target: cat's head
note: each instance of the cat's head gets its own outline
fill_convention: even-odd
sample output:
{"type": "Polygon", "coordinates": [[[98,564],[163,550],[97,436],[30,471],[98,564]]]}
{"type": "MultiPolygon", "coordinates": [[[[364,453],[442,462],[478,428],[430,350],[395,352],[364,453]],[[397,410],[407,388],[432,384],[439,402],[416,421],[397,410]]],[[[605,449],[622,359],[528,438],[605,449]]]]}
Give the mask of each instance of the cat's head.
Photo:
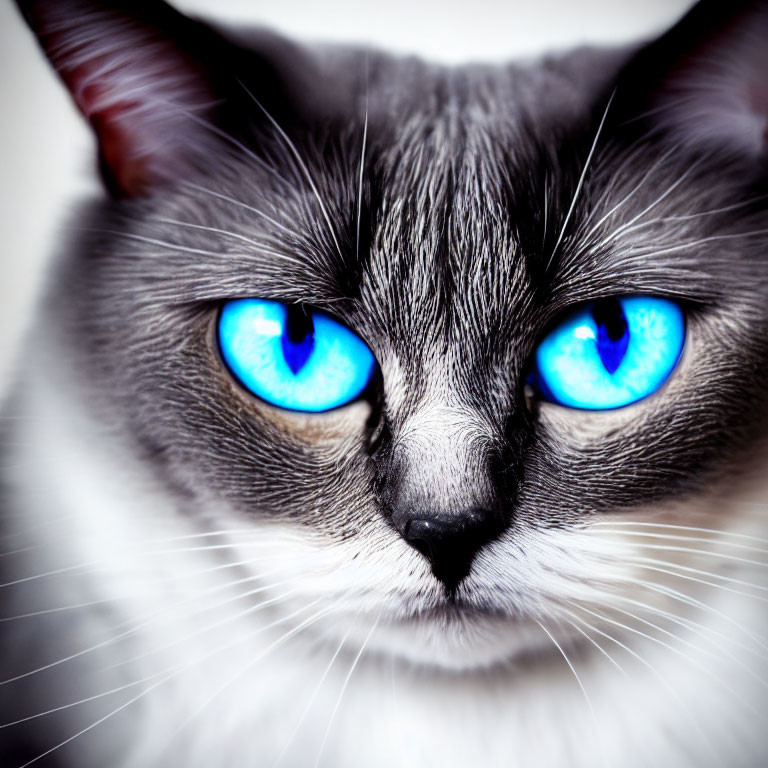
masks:
{"type": "MultiPolygon", "coordinates": [[[[691,558],[671,552],[650,560],[640,524],[685,524],[716,529],[741,523],[728,483],[758,449],[766,403],[763,373],[768,357],[766,164],[768,12],[763,3],[743,3],[734,11],[706,1],[659,41],[632,51],[583,51],[522,66],[445,68],[362,50],[299,46],[264,32],[233,35],[183,17],[161,2],[24,0],[19,3],[50,59],[95,131],[109,199],[83,213],[76,245],[58,265],[42,320],[72,370],[65,385],[98,434],[93,455],[109,450],[151,473],[154,492],[186,525],[220,538],[215,555],[252,573],[277,572],[291,588],[284,612],[309,603],[327,611],[318,632],[364,638],[376,623],[373,645],[421,662],[460,666],[486,665],[537,648],[561,625],[575,638],[583,620],[604,621],[573,608],[613,605],[645,579],[648,605],[669,597],[656,587],[691,558]],[[322,400],[334,367],[307,386],[317,405],[254,394],[233,350],[223,348],[222,324],[227,308],[234,322],[269,322],[296,347],[315,334],[297,368],[319,352],[320,327],[349,329],[376,360],[348,397],[322,400]],[[658,368],[647,387],[632,373],[625,399],[599,399],[600,386],[569,400],[543,368],[542,343],[583,317],[579,339],[595,351],[594,328],[614,345],[634,344],[650,322],[648,350],[636,354],[658,368]],[[686,338],[660,363],[654,305],[686,338]]],[[[130,489],[113,487],[122,510],[130,509],[130,489]]],[[[571,376],[585,375],[590,361],[577,359],[571,376]]]]}

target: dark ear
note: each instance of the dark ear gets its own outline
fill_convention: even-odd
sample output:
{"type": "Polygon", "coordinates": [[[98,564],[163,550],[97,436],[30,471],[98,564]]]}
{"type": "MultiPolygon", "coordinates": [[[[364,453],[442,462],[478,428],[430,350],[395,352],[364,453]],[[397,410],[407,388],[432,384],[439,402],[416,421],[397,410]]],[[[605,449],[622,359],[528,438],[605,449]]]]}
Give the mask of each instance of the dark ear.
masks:
{"type": "Polygon", "coordinates": [[[221,135],[236,131],[235,121],[242,120],[244,110],[235,104],[245,96],[237,72],[247,73],[243,79],[264,104],[279,112],[272,96],[283,90],[269,57],[250,52],[225,40],[220,34],[204,24],[188,19],[160,0],[17,0],[19,7],[76,104],[96,132],[103,175],[109,189],[117,196],[138,196],[148,193],[154,186],[180,177],[209,162],[213,145],[222,141],[221,135]]]}
{"type": "Polygon", "coordinates": [[[668,133],[685,145],[740,156],[765,157],[768,141],[768,3],[764,0],[701,0],[681,21],[659,40],[643,49],[630,63],[620,78],[616,94],[616,113],[625,116],[640,115],[640,121],[668,133]]]}

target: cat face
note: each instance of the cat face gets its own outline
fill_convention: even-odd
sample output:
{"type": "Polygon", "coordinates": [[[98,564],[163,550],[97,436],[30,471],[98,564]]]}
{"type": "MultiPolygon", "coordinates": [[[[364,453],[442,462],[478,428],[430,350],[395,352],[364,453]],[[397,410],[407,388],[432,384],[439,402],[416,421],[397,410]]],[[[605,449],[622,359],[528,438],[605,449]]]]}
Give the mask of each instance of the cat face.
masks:
{"type": "MultiPolygon", "coordinates": [[[[704,5],[658,44],[633,53],[584,51],[528,67],[447,69],[355,50],[305,50],[261,33],[246,45],[178,16],[166,7],[32,2],[20,4],[99,138],[103,175],[114,198],[83,213],[83,234],[59,269],[44,316],[77,372],[80,394],[105,442],[150,470],[166,501],[204,532],[230,529],[217,556],[255,572],[275,567],[293,588],[292,601],[316,599],[329,613],[317,631],[335,637],[350,631],[361,641],[376,624],[373,646],[427,665],[483,667],[539,648],[552,621],[569,621],[569,604],[633,594],[648,553],[630,539],[615,543],[625,523],[698,521],[719,529],[742,519],[721,517],[759,447],[766,396],[760,372],[768,354],[768,308],[763,277],[768,226],[763,173],[766,108],[752,31],[768,24],[762,10],[732,18],[723,32],[719,13],[704,5]],[[569,314],[605,298],[655,296],[674,302],[685,314],[686,338],[681,359],[661,389],[625,407],[590,411],[549,402],[530,384],[537,346],[569,314]],[[326,413],[301,413],[267,403],[242,387],[223,362],[217,331],[222,305],[246,297],[321,310],[354,332],[374,354],[377,367],[361,398],[326,413]],[[742,99],[730,86],[729,77],[746,87],[742,99]]],[[[644,599],[652,605],[670,597],[652,589],[644,599]]]]}

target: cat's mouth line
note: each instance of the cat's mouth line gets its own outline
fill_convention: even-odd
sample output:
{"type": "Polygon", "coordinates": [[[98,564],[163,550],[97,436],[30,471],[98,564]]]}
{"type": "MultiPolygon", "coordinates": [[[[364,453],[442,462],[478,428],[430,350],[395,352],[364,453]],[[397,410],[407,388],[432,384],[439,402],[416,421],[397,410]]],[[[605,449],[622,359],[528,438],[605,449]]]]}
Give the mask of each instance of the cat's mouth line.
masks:
{"type": "Polygon", "coordinates": [[[473,620],[490,619],[512,621],[521,620],[521,617],[512,614],[500,608],[480,607],[471,603],[454,599],[418,610],[414,615],[415,619],[438,620],[450,622],[464,622],[473,620]]]}
{"type": "Polygon", "coordinates": [[[464,624],[476,621],[500,620],[506,622],[521,622],[526,619],[518,610],[512,611],[509,607],[500,605],[494,606],[482,603],[451,593],[447,593],[438,598],[434,597],[414,605],[411,601],[394,614],[390,620],[394,623],[405,623],[416,620],[454,624],[460,623],[464,624]]]}

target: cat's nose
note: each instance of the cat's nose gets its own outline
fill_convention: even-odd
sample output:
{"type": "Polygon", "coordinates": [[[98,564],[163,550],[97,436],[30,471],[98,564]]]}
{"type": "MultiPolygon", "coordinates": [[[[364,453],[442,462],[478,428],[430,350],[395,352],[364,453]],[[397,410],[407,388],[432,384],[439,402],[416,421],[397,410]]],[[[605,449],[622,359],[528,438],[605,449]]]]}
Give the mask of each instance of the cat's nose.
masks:
{"type": "Polygon", "coordinates": [[[474,558],[479,549],[497,535],[503,527],[498,513],[490,509],[476,507],[448,516],[427,513],[414,510],[409,513],[393,515],[392,521],[405,540],[424,555],[429,560],[434,575],[452,591],[467,576],[474,558]]]}

